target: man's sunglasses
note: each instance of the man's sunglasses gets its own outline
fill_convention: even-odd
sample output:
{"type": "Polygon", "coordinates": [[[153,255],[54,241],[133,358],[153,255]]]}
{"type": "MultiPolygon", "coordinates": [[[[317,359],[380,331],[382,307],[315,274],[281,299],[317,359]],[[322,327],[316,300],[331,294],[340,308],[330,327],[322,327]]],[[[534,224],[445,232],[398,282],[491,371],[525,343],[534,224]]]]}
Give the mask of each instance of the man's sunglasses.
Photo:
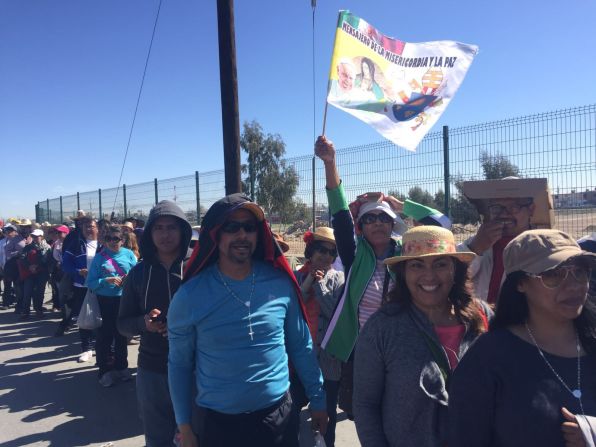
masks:
{"type": "Polygon", "coordinates": [[[105,239],[108,242],[121,242],[122,240],[122,238],[109,236],[106,236],[105,239]]]}
{"type": "Polygon", "coordinates": [[[336,249],[335,248],[331,249],[326,248],[322,246],[316,246],[314,250],[324,255],[326,254],[334,258],[336,258],[338,254],[336,249]]]}
{"type": "Polygon", "coordinates": [[[385,224],[392,223],[394,221],[392,217],[387,214],[383,212],[377,214],[369,213],[368,213],[361,217],[360,222],[363,224],[372,224],[378,221],[385,224]]]}
{"type": "Polygon", "coordinates": [[[221,227],[221,231],[226,233],[233,234],[238,233],[241,229],[248,233],[252,233],[257,231],[257,224],[253,222],[226,221],[221,227]]]}

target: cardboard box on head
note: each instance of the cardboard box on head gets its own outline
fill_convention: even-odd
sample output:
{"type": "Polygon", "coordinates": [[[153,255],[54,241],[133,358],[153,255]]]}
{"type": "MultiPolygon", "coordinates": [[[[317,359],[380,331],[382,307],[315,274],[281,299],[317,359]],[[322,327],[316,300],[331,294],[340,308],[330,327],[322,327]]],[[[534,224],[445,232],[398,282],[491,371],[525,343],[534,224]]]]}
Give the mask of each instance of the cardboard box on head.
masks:
{"type": "Polygon", "coordinates": [[[506,179],[475,181],[469,181],[463,182],[463,193],[476,207],[481,214],[486,214],[489,199],[510,198],[522,198],[531,197],[535,206],[535,210],[531,218],[531,225],[535,228],[551,228],[554,224],[554,218],[553,201],[548,186],[547,178],[504,178],[506,179]]]}

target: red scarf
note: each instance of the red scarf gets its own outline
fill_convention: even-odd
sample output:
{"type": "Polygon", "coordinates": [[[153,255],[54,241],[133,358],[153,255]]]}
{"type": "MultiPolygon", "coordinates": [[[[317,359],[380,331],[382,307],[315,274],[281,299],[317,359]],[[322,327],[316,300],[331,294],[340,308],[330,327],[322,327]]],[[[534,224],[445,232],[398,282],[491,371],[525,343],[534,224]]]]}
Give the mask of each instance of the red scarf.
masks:
{"type": "MultiPolygon", "coordinates": [[[[307,317],[307,322],[313,343],[313,345],[316,341],[320,311],[320,305],[315,296],[314,290],[312,286],[308,292],[308,300],[303,303],[307,317]]],[[[310,261],[307,261],[299,270],[302,276],[301,277],[303,283],[310,273],[310,261]]]]}
{"type": "Polygon", "coordinates": [[[496,242],[495,243],[492,248],[493,252],[493,266],[489,286],[489,290],[487,299],[488,303],[493,304],[497,302],[500,287],[504,273],[503,254],[505,246],[515,237],[503,237],[496,242]]]}

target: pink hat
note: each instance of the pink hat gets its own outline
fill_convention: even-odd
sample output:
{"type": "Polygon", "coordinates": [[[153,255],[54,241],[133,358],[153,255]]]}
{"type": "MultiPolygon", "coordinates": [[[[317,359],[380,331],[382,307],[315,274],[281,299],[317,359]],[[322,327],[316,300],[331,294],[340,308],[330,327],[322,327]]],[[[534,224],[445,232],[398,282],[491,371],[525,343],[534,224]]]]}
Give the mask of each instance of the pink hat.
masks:
{"type": "Polygon", "coordinates": [[[66,233],[64,234],[69,234],[70,231],[68,227],[64,225],[59,225],[54,228],[57,232],[66,233]]]}

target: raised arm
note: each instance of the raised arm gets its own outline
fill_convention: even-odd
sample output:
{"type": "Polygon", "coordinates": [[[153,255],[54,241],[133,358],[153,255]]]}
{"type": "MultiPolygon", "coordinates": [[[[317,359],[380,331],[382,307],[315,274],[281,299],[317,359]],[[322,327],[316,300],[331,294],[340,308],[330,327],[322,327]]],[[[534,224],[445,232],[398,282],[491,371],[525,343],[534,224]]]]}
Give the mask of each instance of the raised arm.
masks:
{"type": "Polygon", "coordinates": [[[335,160],[335,149],[333,143],[324,136],[319,136],[315,144],[315,155],[322,160],[325,168],[326,182],[326,189],[334,189],[338,187],[340,183],[340,179],[335,160]]]}
{"type": "Polygon", "coordinates": [[[320,136],[317,140],[315,146],[315,154],[324,162],[326,177],[326,189],[330,210],[332,217],[332,225],[336,242],[338,253],[346,271],[350,270],[355,254],[356,246],[354,226],[343,187],[340,180],[339,175],[335,161],[335,149],[332,142],[324,136],[320,136]]]}

